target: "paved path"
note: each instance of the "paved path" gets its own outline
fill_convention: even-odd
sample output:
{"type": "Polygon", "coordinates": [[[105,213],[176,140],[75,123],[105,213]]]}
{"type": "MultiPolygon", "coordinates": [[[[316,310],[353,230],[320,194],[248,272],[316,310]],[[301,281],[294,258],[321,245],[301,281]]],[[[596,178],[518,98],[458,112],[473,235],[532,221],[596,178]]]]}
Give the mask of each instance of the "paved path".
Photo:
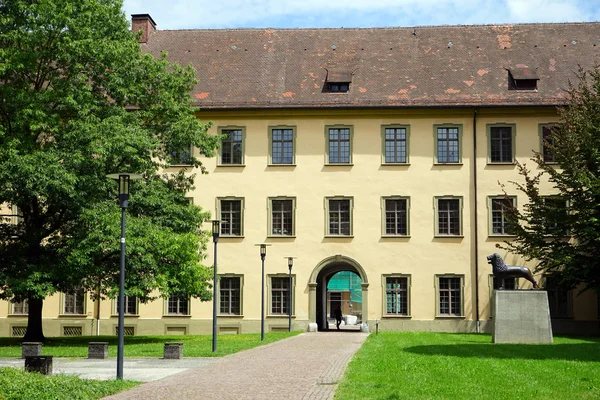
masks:
{"type": "MultiPolygon", "coordinates": [[[[174,360],[150,358],[133,358],[125,357],[124,362],[123,374],[124,379],[145,382],[161,379],[181,372],[200,367],[218,360],[217,358],[185,358],[182,360],[174,360]]],[[[110,358],[106,360],[71,358],[61,358],[53,357],[53,375],[62,374],[77,375],[82,378],[100,380],[108,380],[116,378],[116,358],[110,358]]],[[[24,368],[24,360],[17,358],[12,358],[8,359],[0,359],[0,367],[12,367],[22,369],[24,368]]]]}
{"type": "Polygon", "coordinates": [[[261,399],[300,399],[305,400],[332,399],[338,384],[348,363],[357,349],[362,345],[368,334],[359,332],[320,332],[318,333],[307,333],[221,358],[181,373],[147,383],[130,390],[105,398],[110,400],[195,399],[261,399]]]}

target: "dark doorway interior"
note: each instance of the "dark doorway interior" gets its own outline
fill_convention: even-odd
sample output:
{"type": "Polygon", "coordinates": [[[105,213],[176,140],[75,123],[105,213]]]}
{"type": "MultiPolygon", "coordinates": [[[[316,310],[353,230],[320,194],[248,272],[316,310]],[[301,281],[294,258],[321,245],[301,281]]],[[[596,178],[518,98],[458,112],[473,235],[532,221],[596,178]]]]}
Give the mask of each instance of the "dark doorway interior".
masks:
{"type": "Polygon", "coordinates": [[[356,283],[360,288],[361,278],[356,269],[348,263],[341,262],[339,263],[332,263],[321,270],[317,278],[316,301],[316,318],[319,331],[336,330],[334,312],[339,307],[343,312],[344,318],[339,330],[350,331],[360,331],[361,317],[361,311],[351,299],[362,299],[362,291],[356,288],[356,283]],[[340,271],[351,271],[354,281],[354,295],[352,292],[352,287],[345,288],[340,286],[333,290],[328,291],[328,285],[334,276],[340,271]]]}

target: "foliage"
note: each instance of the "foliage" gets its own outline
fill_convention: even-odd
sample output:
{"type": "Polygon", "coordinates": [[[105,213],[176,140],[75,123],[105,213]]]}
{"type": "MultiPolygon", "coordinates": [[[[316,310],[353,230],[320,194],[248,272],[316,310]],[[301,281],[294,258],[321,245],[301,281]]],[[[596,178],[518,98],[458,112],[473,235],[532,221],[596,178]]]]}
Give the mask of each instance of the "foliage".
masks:
{"type": "Polygon", "coordinates": [[[552,345],[492,344],[490,335],[478,334],[450,334],[427,332],[381,332],[378,336],[371,334],[350,363],[335,395],[335,399],[497,399],[591,399],[600,397],[600,342],[596,339],[575,339],[555,337],[552,345]]]}
{"type": "Polygon", "coordinates": [[[117,380],[101,381],[88,380],[66,375],[45,376],[37,373],[31,373],[11,368],[0,368],[0,399],[12,400],[29,399],[43,400],[66,399],[78,400],[97,399],[131,388],[139,384],[137,382],[117,380]]]}
{"type": "MultiPolygon", "coordinates": [[[[192,145],[200,155],[213,156],[219,138],[207,134],[208,126],[198,121],[192,108],[189,93],[195,83],[193,69],[168,63],[164,55],[158,58],[141,53],[135,34],[130,31],[119,0],[8,0],[0,2],[0,204],[16,206],[21,214],[15,226],[6,217],[0,225],[0,298],[16,301],[28,299],[30,310],[27,340],[42,340],[41,323],[42,299],[57,291],[70,291],[82,285],[87,289],[102,288],[100,294],[112,295],[117,281],[120,219],[115,182],[105,177],[108,173],[129,172],[143,174],[144,180],[133,183],[128,215],[127,280],[128,293],[148,300],[157,288],[163,296],[176,292],[207,299],[210,295],[206,281],[209,274],[199,261],[208,237],[199,228],[208,215],[189,203],[184,195],[193,188],[194,175],[185,171],[159,174],[166,167],[173,153],[192,145]],[[39,329],[34,338],[30,334],[37,324],[39,329]]],[[[196,153],[186,161],[205,172],[196,153]]]]}
{"type": "MultiPolygon", "coordinates": [[[[290,332],[270,332],[265,335],[265,340],[261,342],[259,334],[217,335],[217,352],[212,353],[212,335],[148,336],[124,336],[124,357],[155,357],[160,359],[163,355],[165,342],[182,342],[185,357],[220,357],[274,342],[300,334],[301,330],[290,332]]],[[[51,355],[55,357],[87,357],[88,347],[89,342],[101,341],[109,343],[109,357],[117,357],[117,336],[82,336],[80,337],[56,337],[48,338],[42,349],[43,355],[51,355]]],[[[10,337],[0,338],[0,358],[21,357],[21,344],[19,339],[10,337]]]]}
{"type": "Polygon", "coordinates": [[[499,246],[522,256],[527,260],[537,261],[536,271],[552,274],[564,288],[572,288],[582,283],[585,288],[600,291],[600,69],[579,72],[577,84],[572,84],[569,90],[570,99],[567,107],[559,109],[560,123],[554,126],[545,145],[554,157],[556,162],[545,161],[543,153],[535,152],[533,159],[538,169],[534,172],[527,168],[525,164],[518,164],[518,170],[524,182],[511,182],[529,198],[521,211],[515,207],[508,207],[506,214],[515,238],[499,246]],[[553,196],[544,196],[544,188],[552,185],[553,196]]]}

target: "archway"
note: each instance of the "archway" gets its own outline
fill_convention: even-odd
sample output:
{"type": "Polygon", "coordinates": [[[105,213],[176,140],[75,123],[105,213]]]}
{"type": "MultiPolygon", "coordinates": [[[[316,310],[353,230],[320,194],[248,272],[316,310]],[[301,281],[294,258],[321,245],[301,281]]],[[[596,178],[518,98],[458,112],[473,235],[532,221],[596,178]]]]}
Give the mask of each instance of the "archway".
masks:
{"type": "Polygon", "coordinates": [[[314,269],[309,280],[309,317],[312,322],[316,322],[319,330],[328,330],[327,311],[327,285],[331,278],[337,273],[343,271],[350,271],[355,273],[361,279],[362,311],[362,322],[366,322],[368,317],[368,279],[364,270],[360,264],[352,258],[341,255],[336,255],[322,260],[314,269]]]}

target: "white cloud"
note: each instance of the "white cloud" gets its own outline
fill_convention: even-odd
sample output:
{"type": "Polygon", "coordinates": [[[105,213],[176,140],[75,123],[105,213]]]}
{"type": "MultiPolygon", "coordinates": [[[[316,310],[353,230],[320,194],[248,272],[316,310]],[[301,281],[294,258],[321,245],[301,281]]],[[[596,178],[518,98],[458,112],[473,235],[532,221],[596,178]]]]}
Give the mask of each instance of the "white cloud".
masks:
{"type": "Polygon", "coordinates": [[[583,2],[579,1],[541,0],[507,0],[507,5],[511,18],[515,22],[575,22],[589,20],[590,14],[583,6],[583,2]]]}
{"type": "Polygon", "coordinates": [[[124,9],[127,15],[138,13],[150,13],[161,29],[228,28],[243,27],[350,27],[444,25],[495,23],[583,21],[600,17],[600,5],[595,5],[596,1],[576,0],[561,1],[557,0],[223,0],[219,1],[197,0],[124,0],[124,9]]]}

